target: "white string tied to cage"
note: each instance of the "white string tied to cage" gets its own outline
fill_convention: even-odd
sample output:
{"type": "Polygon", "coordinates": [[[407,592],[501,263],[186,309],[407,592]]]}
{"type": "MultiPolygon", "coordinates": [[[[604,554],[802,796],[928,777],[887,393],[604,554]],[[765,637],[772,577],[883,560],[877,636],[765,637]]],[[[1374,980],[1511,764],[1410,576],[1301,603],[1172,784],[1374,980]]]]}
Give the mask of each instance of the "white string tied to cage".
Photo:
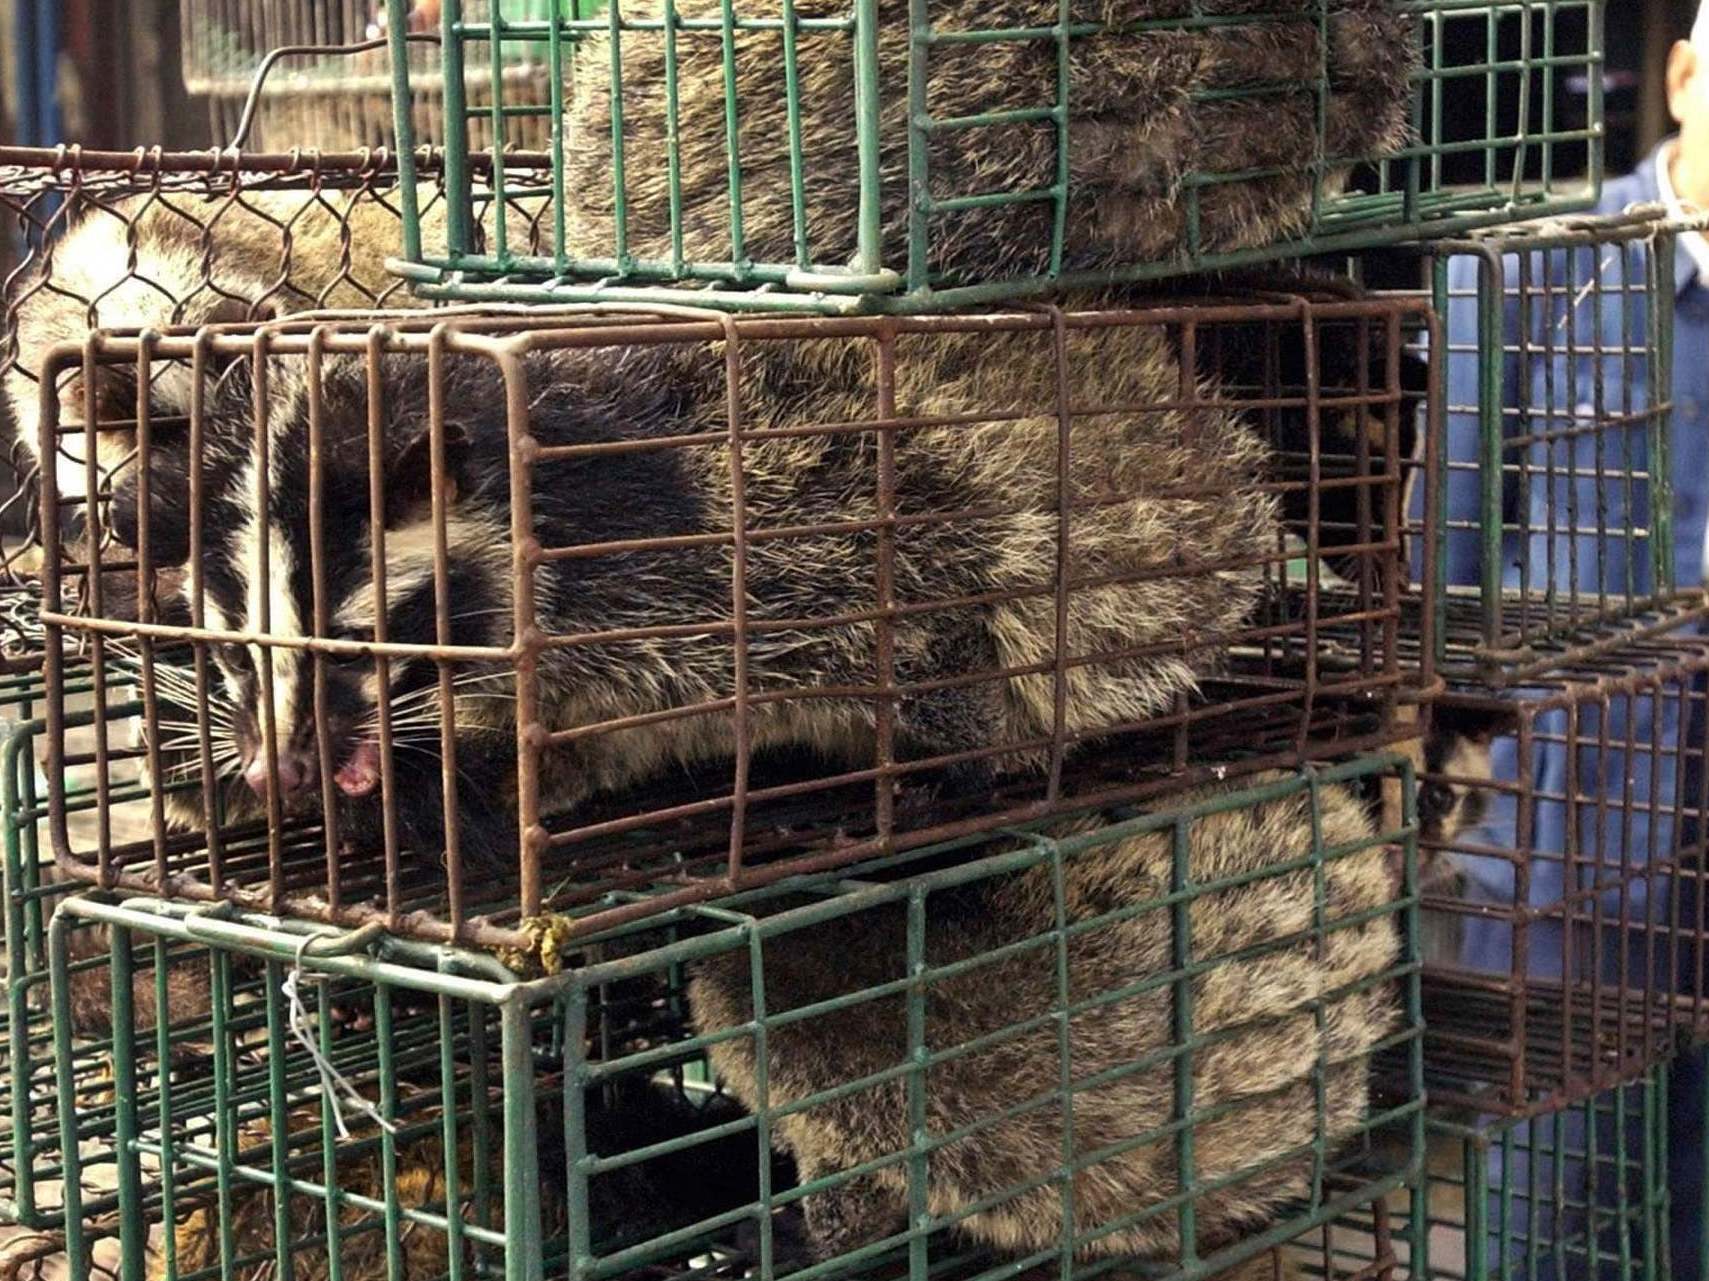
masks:
{"type": "Polygon", "coordinates": [[[365,1115],[387,1133],[395,1136],[399,1132],[396,1123],[390,1120],[345,1077],[320,1047],[314,1035],[314,1028],[301,995],[300,982],[307,974],[302,961],[307,947],[317,940],[315,935],[303,937],[297,946],[294,966],[280,984],[280,992],[288,1002],[287,1020],[290,1031],[315,1064],[325,1095],[331,1100],[333,1117],[340,1139],[349,1139],[351,1135],[345,1119],[345,1108],[349,1107],[365,1115]]]}

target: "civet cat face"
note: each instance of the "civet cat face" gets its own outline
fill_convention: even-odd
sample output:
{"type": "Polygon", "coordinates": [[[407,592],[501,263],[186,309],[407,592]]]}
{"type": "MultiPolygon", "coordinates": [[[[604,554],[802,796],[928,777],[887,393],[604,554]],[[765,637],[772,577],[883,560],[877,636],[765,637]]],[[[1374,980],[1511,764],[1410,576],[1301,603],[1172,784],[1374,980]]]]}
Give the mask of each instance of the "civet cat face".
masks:
{"type": "MultiPolygon", "coordinates": [[[[434,645],[440,641],[438,601],[445,600],[452,645],[504,645],[509,636],[509,560],[507,508],[478,478],[476,429],[459,421],[445,425],[440,457],[446,513],[444,570],[436,574],[432,481],[436,454],[416,379],[390,382],[374,475],[363,366],[353,359],[327,358],[320,379],[318,443],[311,437],[308,390],[284,360],[270,366],[265,448],[258,444],[246,378],[227,378],[201,456],[201,554],[187,565],[184,594],[193,607],[199,601],[207,628],[254,635],[254,641],[210,647],[219,678],[208,717],[218,737],[214,761],[220,773],[237,773],[262,797],[272,782],[287,808],[302,808],[321,794],[323,751],[335,790],[353,801],[376,796],[381,779],[379,745],[384,707],[388,738],[398,753],[436,751],[442,731],[439,664],[423,656],[376,657],[366,650],[313,651],[302,644],[311,638],[362,644],[434,645]],[[384,547],[383,608],[375,570],[376,527],[384,547]]],[[[188,550],[188,458],[185,450],[156,458],[151,468],[151,540],[166,558],[188,550]]],[[[466,665],[454,670],[455,701],[507,697],[498,677],[466,665]]]]}

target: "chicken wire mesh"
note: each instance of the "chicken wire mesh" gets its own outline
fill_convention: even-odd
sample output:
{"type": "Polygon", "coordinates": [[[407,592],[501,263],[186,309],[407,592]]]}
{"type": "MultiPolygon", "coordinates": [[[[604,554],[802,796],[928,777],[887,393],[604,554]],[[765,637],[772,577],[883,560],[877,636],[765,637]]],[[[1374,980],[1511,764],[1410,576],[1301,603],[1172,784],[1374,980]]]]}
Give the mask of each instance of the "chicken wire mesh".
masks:
{"type": "Polygon", "coordinates": [[[98,921],[112,937],[116,1027],[132,1027],[126,961],[166,942],[198,946],[211,1057],[186,1074],[163,1064],[145,1020],[114,1046],[116,1126],[102,1155],[117,1164],[123,1276],[295,1276],[683,1277],[789,1273],[985,1277],[1046,1265],[1078,1278],[1137,1263],[1194,1276],[1270,1275],[1233,1271],[1284,1242],[1338,1278],[1385,1276],[1409,1220],[1384,1204],[1418,1175],[1419,1092],[1375,1093],[1368,1083],[1368,1055],[1418,1047],[1411,814],[1385,831],[1370,816],[1381,780],[1406,781],[1387,760],[1369,759],[1206,793],[1119,823],[1109,816],[974,845],[689,906],[558,954],[562,974],[520,981],[490,957],[393,940],[367,928],[346,937],[219,909],[76,895],[54,917],[56,950],[73,920],[98,921]],[[807,993],[791,954],[857,936],[844,990],[807,993]],[[878,1151],[812,1150],[813,1116],[834,1135],[854,1113],[876,1119],[878,1151]],[[848,1217],[850,1178],[871,1180],[879,1214],[848,1217]],[[172,1224],[158,1255],[143,1258],[148,1215],[172,1224]],[[814,1260],[798,1254],[803,1236],[842,1223],[814,1260]],[[1097,1029],[1126,1018],[1144,1031],[1110,1042],[1097,1029]],[[259,977],[249,1004],[234,1001],[240,968],[259,977]],[[1028,1225],[994,1251],[991,1232],[1007,1221],[1028,1225]],[[1279,986],[1252,981],[1280,966],[1298,974],[1279,986]],[[721,1002],[729,995],[753,1004],[732,1022],[721,1002]],[[1326,1230],[1342,1220],[1369,1233],[1345,1239],[1326,1230]],[[367,1024],[367,1035],[340,1041],[333,1029],[367,1024]],[[964,998],[998,989],[1005,1008],[964,998]],[[1097,1189],[1111,1179],[1122,1192],[1114,1206],[1097,1189]],[[967,908],[987,906],[970,934],[967,908]]]}
{"type": "MultiPolygon", "coordinates": [[[[698,301],[749,308],[928,310],[1077,285],[1219,269],[1259,259],[1352,248],[1590,205],[1601,185],[1602,4],[1598,1],[1284,0],[1210,12],[1188,4],[929,6],[921,0],[736,6],[681,0],[587,17],[558,2],[543,17],[475,16],[451,0],[440,6],[439,72],[446,91],[448,192],[454,204],[494,198],[503,207],[515,176],[548,174],[556,209],[545,251],[528,254],[498,238],[477,250],[454,215],[446,255],[407,240],[400,268],[431,295],[472,300],[648,299],[664,284],[698,284],[698,301]],[[545,80],[513,91],[494,71],[522,50],[546,60],[545,80]],[[519,128],[553,127],[544,152],[501,154],[519,128]],[[499,89],[479,105],[459,91],[471,75],[499,89]],[[1581,120],[1567,87],[1589,85],[1581,120]],[[478,154],[490,161],[486,184],[468,166],[478,154]]],[[[412,97],[422,53],[391,33],[407,211],[412,97]]]]}
{"type": "Polygon", "coordinates": [[[1702,593],[1674,564],[1673,522],[1695,514],[1676,511],[1669,470],[1677,233],[1694,225],[1669,223],[1659,206],[1604,218],[1570,219],[1494,231],[1432,247],[1435,302],[1445,330],[1445,433],[1434,467],[1443,498],[1433,551],[1439,587],[1437,636],[1442,667],[1493,683],[1522,678],[1630,636],[1667,629],[1702,613],[1702,593]]]}
{"type": "Polygon", "coordinates": [[[1554,1107],[1627,1079],[1705,1032],[1703,863],[1706,641],[1688,632],[1628,645],[1516,685],[1498,698],[1460,690],[1437,705],[1436,719],[1451,726],[1422,767],[1424,918],[1432,1098],[1485,1112],[1521,1113],[1554,1107]]]}
{"type": "MultiPolygon", "coordinates": [[[[0,454],[0,664],[8,671],[39,667],[43,638],[38,618],[41,545],[36,423],[40,361],[55,341],[79,337],[94,328],[163,326],[264,319],[305,309],[407,308],[417,303],[382,264],[402,240],[395,171],[387,154],[301,155],[58,151],[0,148],[0,216],[9,234],[0,250],[5,272],[0,291],[0,385],[4,385],[7,446],[0,454]]],[[[81,479],[84,458],[61,450],[57,460],[69,479],[81,479]]],[[[430,196],[423,215],[428,227],[443,223],[444,203],[430,196]]],[[[513,215],[513,235],[531,235],[520,213],[513,215]]]]}
{"type": "MultiPolygon", "coordinates": [[[[609,895],[668,881],[672,903],[1041,816],[1084,799],[1146,792],[1380,744],[1412,733],[1393,713],[1428,678],[1396,662],[1408,392],[1400,370],[1408,327],[1429,317],[1408,300],[1298,298],[1134,310],[891,320],[589,313],[567,319],[394,317],[387,327],[278,322],[262,331],[92,338],[56,349],[54,369],[78,375],[63,429],[53,397],[42,398],[44,446],[89,454],[70,494],[50,475],[43,509],[83,506],[88,536],[50,539],[45,594],[50,688],[66,644],[125,665],[146,709],[137,763],[149,780],[147,841],[73,838],[55,814],[55,847],[72,877],[416,934],[519,947],[527,919],[555,910],[589,929],[657,906],[609,895]],[[127,415],[103,421],[99,401],[114,386],[127,415]],[[79,423],[112,421],[93,452],[79,423]],[[93,472],[132,453],[108,489],[93,472]]],[[[116,727],[96,725],[98,756],[116,727]]]]}

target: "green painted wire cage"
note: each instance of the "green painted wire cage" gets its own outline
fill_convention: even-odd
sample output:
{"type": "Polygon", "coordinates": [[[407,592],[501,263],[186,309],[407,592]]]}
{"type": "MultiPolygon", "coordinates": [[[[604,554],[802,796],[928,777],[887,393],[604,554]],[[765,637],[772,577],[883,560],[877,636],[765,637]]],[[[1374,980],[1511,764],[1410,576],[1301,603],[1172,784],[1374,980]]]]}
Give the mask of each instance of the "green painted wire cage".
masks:
{"type": "Polygon", "coordinates": [[[42,725],[35,718],[41,693],[40,675],[25,674],[0,678],[0,706],[6,715],[0,745],[0,830],[4,843],[4,940],[6,961],[5,1070],[0,1089],[5,1095],[6,1140],[0,1162],[0,1220],[34,1226],[54,1226],[61,1210],[56,1197],[38,1196],[38,1182],[57,1182],[57,1129],[48,1110],[53,1096],[51,1018],[47,1008],[46,921],[55,889],[43,883],[41,850],[36,838],[38,778],[33,747],[42,725]]]}
{"type": "MultiPolygon", "coordinates": [[[[111,1130],[94,1149],[114,1167],[123,1278],[306,1276],[709,1277],[756,1262],[774,1276],[861,1273],[998,1278],[1041,1263],[1086,1278],[1131,1261],[1112,1246],[1131,1243],[1156,1267],[1207,1278],[1301,1236],[1342,1277],[1373,1275],[1414,1220],[1384,1202],[1419,1176],[1422,1130],[1417,983],[1408,939],[1416,902],[1411,823],[1382,833],[1347,807],[1354,789],[1409,779],[1390,758],[1364,758],[1158,809],[924,852],[903,874],[873,865],[681,908],[654,922],[555,952],[551,922],[539,923],[544,947],[511,963],[565,967],[527,980],[491,956],[190,905],[78,895],[59,908],[50,931],[56,1005],[64,1013],[70,939],[84,922],[109,931],[114,1020],[111,1130]],[[207,1055],[184,1065],[135,999],[145,972],[159,1000],[184,982],[161,956],[194,946],[207,1055]],[[834,1127],[853,1110],[900,1137],[897,1148],[838,1163],[803,1139],[805,1116],[834,1127]],[[848,990],[819,1001],[800,989],[791,951],[860,938],[866,956],[844,950],[848,990]],[[1215,834],[1263,816],[1293,815],[1297,838],[1218,864],[1215,834]],[[1105,1219],[1091,1175],[1139,1168],[1160,1179],[1105,1219]],[[1010,1203],[1051,1208],[1008,1253],[988,1249],[990,1219],[1010,1203]],[[1369,1057],[1411,1054],[1411,1088],[1371,1090],[1369,1057]],[[1147,1038],[1099,1049],[1096,1031],[1130,1010],[1146,1017],[1147,1038]],[[1016,1166],[978,1155],[1047,1131],[1056,1139],[1016,1166]],[[1320,979],[1255,1002],[1256,978],[1287,972],[1320,979]],[[1129,969],[1115,988],[1093,983],[1108,940],[1129,969]],[[1110,897],[1101,876],[1114,860],[1147,866],[1110,897]],[[722,975],[749,1009],[726,1022],[713,989],[722,975]],[[983,991],[991,1026],[959,1023],[962,998],[983,991]],[[1293,903],[1292,921],[1242,915],[1241,904],[1293,903]],[[1325,1231],[1343,1219],[1378,1229],[1358,1243],[1325,1231]],[[1389,892],[1372,907],[1355,890],[1375,877],[1389,892]],[[817,1261],[802,1253],[804,1232],[832,1251],[817,1261]],[[857,1207],[871,1193],[877,1217],[829,1213],[857,1207]],[[984,932],[993,920],[1015,921],[1015,937],[984,932]],[[1391,840],[1407,851],[1396,885],[1391,840]],[[1223,1069],[1262,1064],[1240,1083],[1223,1069]]],[[[85,1264],[84,1205],[68,1199],[69,1265],[85,1264]]],[[[61,1113],[70,1138],[74,1086],[61,1074],[61,1113]]],[[[57,1033],[62,1066],[77,1052],[68,1020],[57,1033]]]]}
{"type": "Polygon", "coordinates": [[[1017,0],[975,8],[913,0],[667,0],[590,15],[570,0],[552,0],[547,17],[516,18],[448,0],[440,7],[440,64],[425,72],[399,26],[390,32],[406,219],[401,271],[432,297],[521,300],[647,299],[662,285],[696,285],[703,304],[823,310],[921,310],[1383,243],[1589,206],[1601,187],[1601,0],[1277,0],[1232,9],[1148,0],[1102,6],[1017,0]],[[444,77],[448,190],[462,210],[445,255],[424,250],[411,228],[412,93],[423,74],[444,77]],[[552,233],[546,253],[483,238],[470,210],[485,191],[501,205],[548,196],[552,233]],[[532,89],[506,86],[498,72],[517,49],[542,51],[550,73],[532,89]],[[504,149],[545,122],[552,126],[545,150],[504,149]],[[460,85],[495,85],[479,104],[460,85]]]}
{"type": "Polygon", "coordinates": [[[1662,1064],[1640,1079],[1532,1120],[1480,1126],[1433,1118],[1428,1121],[1428,1275],[1441,1281],[1540,1281],[1544,1278],[1583,1278],[1587,1281],[1696,1280],[1683,1259],[1674,1267],[1667,1240],[1674,1196],[1701,1196],[1702,1185],[1675,1189],[1670,1180],[1670,1066],[1662,1064]]]}
{"type": "MultiPolygon", "coordinates": [[[[40,674],[22,673],[0,678],[0,834],[3,838],[5,990],[0,1078],[0,1221],[44,1230],[60,1228],[64,1214],[59,1101],[62,1082],[73,1092],[78,1140],[99,1140],[113,1125],[110,960],[105,932],[88,923],[72,930],[66,938],[68,969],[64,1018],[77,1036],[77,1047],[59,1068],[54,1061],[54,1015],[49,992],[48,923],[55,905],[73,888],[58,878],[38,827],[46,815],[45,789],[39,772],[45,731],[40,674]]],[[[101,814],[95,790],[87,784],[92,765],[91,711],[85,706],[66,726],[71,745],[68,788],[80,825],[125,821],[101,814]]],[[[97,1158],[84,1164],[86,1211],[97,1221],[114,1207],[111,1162],[97,1158]]],[[[75,697],[86,704],[96,695],[93,670],[85,663],[74,670],[75,697]]],[[[135,713],[114,674],[107,688],[107,707],[114,716],[135,713]]],[[[113,790],[113,799],[121,809],[144,793],[135,778],[113,790]]],[[[170,1038],[173,1042],[198,1035],[191,1018],[170,1038]]],[[[175,945],[164,953],[175,966],[184,948],[175,945]]],[[[112,757],[135,756],[115,742],[112,757]]],[[[181,1000],[162,1007],[179,1014],[181,1000]]]]}
{"type": "Polygon", "coordinates": [[[1702,613],[1702,593],[1676,574],[1673,553],[1674,500],[1669,479],[1676,226],[1655,207],[1603,218],[1568,219],[1502,229],[1434,247],[1434,301],[1446,335],[1444,429],[1431,466],[1440,499],[1434,546],[1439,667],[1499,684],[1680,623],[1702,613]]]}

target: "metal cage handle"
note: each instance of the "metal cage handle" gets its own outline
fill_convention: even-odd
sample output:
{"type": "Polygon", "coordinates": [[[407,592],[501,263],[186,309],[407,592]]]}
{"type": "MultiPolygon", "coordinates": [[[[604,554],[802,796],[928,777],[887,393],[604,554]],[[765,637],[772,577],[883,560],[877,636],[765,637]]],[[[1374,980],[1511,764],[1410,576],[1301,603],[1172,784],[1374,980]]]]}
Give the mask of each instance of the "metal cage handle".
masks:
{"type": "MultiPolygon", "coordinates": [[[[323,45],[305,44],[280,46],[270,50],[257,67],[233,137],[226,149],[230,151],[241,151],[247,140],[267,77],[275,65],[285,57],[319,54],[352,55],[388,47],[389,36],[383,35],[368,40],[340,45],[323,45]]],[[[440,34],[427,32],[406,33],[401,37],[407,42],[442,44],[440,34]]]]}

